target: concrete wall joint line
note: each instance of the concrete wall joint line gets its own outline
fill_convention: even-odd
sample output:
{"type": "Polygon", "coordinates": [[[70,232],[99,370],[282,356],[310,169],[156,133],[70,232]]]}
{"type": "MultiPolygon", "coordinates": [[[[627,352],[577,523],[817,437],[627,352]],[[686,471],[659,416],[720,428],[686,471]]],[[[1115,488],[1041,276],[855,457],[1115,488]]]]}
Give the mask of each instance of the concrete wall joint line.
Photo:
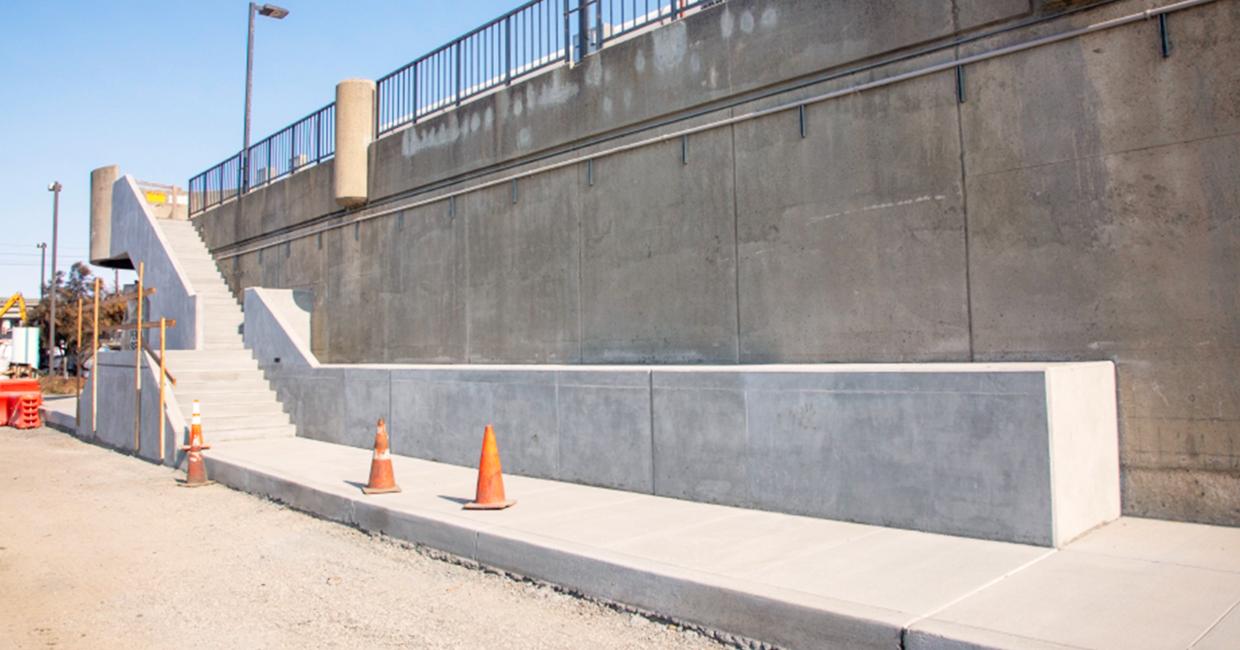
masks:
{"type": "Polygon", "coordinates": [[[1059,33],[920,68],[810,97],[793,101],[646,139],[493,179],[466,189],[455,190],[443,195],[373,210],[364,210],[338,223],[321,225],[296,234],[284,236],[218,255],[217,259],[228,259],[251,253],[323,232],[443,201],[449,198],[476,192],[582,163],[589,158],[597,159],[682,138],[731,125],[791,110],[799,110],[800,106],[820,103],[919,78],[963,66],[1005,56],[1107,30],[1202,5],[1214,3],[1219,0],[1182,0],[1165,6],[1119,17],[1059,33]]]}
{"type": "Polygon", "coordinates": [[[1240,609],[1240,600],[1237,600],[1232,606],[1218,616],[1216,620],[1197,636],[1189,646],[1191,648],[1195,647],[1227,618],[1231,613],[1240,609]]]}

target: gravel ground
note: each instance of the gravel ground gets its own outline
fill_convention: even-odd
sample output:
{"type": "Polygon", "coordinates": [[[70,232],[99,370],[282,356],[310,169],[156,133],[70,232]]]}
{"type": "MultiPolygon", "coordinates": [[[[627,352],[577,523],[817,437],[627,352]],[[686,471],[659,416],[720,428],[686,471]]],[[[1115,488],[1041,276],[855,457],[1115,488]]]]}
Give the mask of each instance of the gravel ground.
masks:
{"type": "Polygon", "coordinates": [[[172,471],[87,444],[50,429],[23,431],[0,427],[0,647],[308,647],[561,648],[720,648],[717,643],[695,632],[615,610],[541,586],[438,560],[400,544],[290,510],[280,505],[218,486],[190,490],[176,487],[172,471]]]}

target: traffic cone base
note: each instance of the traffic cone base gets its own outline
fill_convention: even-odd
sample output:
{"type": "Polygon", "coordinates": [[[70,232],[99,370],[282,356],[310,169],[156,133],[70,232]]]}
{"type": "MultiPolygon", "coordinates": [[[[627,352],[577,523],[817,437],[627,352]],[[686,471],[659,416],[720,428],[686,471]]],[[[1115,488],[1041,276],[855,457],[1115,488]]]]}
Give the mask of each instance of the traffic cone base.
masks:
{"type": "Polygon", "coordinates": [[[368,483],[362,488],[362,492],[367,495],[395,493],[402,491],[395,482],[389,445],[389,440],[386,425],[383,419],[379,419],[377,423],[374,453],[368,483]]]}
{"type": "Polygon", "coordinates": [[[471,502],[464,505],[463,508],[467,510],[498,510],[510,507],[516,504],[517,500],[507,500],[502,502],[492,503],[485,503],[471,502]]]}
{"type": "Polygon", "coordinates": [[[479,463],[479,471],[475,501],[467,503],[462,507],[467,510],[501,510],[513,506],[517,501],[506,499],[503,483],[501,463],[498,448],[492,426],[488,424],[485,428],[481,455],[479,463]]]}
{"type": "Polygon", "coordinates": [[[401,488],[394,485],[390,487],[386,487],[372,488],[368,486],[363,486],[362,491],[363,493],[368,495],[373,494],[396,493],[401,492],[401,488]]]}

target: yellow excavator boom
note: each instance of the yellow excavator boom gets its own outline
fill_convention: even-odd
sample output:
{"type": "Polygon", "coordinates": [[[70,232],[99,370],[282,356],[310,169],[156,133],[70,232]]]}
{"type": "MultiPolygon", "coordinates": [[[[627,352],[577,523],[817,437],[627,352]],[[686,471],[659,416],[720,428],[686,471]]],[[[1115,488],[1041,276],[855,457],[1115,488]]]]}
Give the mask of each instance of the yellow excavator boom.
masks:
{"type": "Polygon", "coordinates": [[[20,323],[24,326],[27,320],[27,313],[26,304],[21,293],[17,292],[8,299],[0,310],[0,315],[7,313],[12,306],[16,303],[19,307],[20,323]]]}

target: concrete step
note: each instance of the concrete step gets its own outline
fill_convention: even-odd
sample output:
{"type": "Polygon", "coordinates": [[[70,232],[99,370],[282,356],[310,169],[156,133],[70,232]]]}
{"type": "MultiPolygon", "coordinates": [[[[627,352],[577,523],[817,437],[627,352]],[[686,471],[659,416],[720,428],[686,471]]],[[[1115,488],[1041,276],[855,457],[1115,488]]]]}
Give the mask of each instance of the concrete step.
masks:
{"type": "Polygon", "coordinates": [[[239,338],[236,342],[222,343],[217,342],[204,344],[204,351],[226,351],[243,350],[245,349],[239,338]]]}
{"type": "Polygon", "coordinates": [[[199,360],[209,361],[223,361],[242,360],[254,364],[253,355],[248,350],[240,350],[235,352],[219,353],[207,353],[201,350],[167,350],[167,357],[170,363],[194,363],[199,360]]]}
{"type": "Polygon", "coordinates": [[[283,406],[277,399],[275,392],[266,387],[239,390],[221,381],[198,389],[186,389],[178,385],[176,394],[179,406],[188,414],[192,400],[198,400],[212,410],[234,408],[238,405],[257,405],[266,404],[279,406],[278,412],[284,412],[283,406]],[[182,401],[182,395],[187,399],[182,401]]]}
{"type": "Polygon", "coordinates": [[[197,394],[184,403],[178,402],[181,412],[188,417],[192,412],[192,404],[194,400],[198,400],[204,414],[209,413],[221,416],[234,416],[239,414],[260,416],[273,415],[286,415],[282,405],[270,394],[255,397],[242,393],[226,394],[197,394]]]}
{"type": "Polygon", "coordinates": [[[221,332],[213,333],[208,331],[203,339],[207,349],[218,349],[221,347],[234,347],[243,345],[243,340],[240,334],[234,334],[221,332]]]}
{"type": "Polygon", "coordinates": [[[176,377],[184,376],[189,377],[195,373],[208,370],[217,371],[244,371],[261,372],[253,358],[247,355],[230,353],[226,355],[214,354],[207,354],[197,357],[179,358],[169,357],[168,362],[169,368],[176,377]]]}
{"type": "Polygon", "coordinates": [[[202,416],[204,430],[219,432],[228,431],[237,431],[257,429],[269,429],[291,425],[288,415],[282,412],[274,413],[239,414],[235,411],[225,411],[208,409],[204,408],[202,416]]]}
{"type": "Polygon", "coordinates": [[[250,429],[226,430],[214,430],[209,434],[205,434],[208,443],[227,442],[231,441],[282,438],[293,438],[296,434],[296,427],[289,425],[250,429]]]}
{"type": "Polygon", "coordinates": [[[270,394],[274,401],[275,396],[266,380],[262,378],[250,378],[243,380],[222,381],[195,379],[182,379],[177,377],[178,381],[174,389],[174,393],[178,401],[218,397],[250,392],[261,394],[270,394]]]}
{"type": "Polygon", "coordinates": [[[198,381],[206,382],[211,381],[218,381],[229,382],[253,379],[265,379],[256,366],[248,369],[209,369],[205,368],[181,369],[173,373],[179,384],[182,380],[191,382],[198,381]]]}

